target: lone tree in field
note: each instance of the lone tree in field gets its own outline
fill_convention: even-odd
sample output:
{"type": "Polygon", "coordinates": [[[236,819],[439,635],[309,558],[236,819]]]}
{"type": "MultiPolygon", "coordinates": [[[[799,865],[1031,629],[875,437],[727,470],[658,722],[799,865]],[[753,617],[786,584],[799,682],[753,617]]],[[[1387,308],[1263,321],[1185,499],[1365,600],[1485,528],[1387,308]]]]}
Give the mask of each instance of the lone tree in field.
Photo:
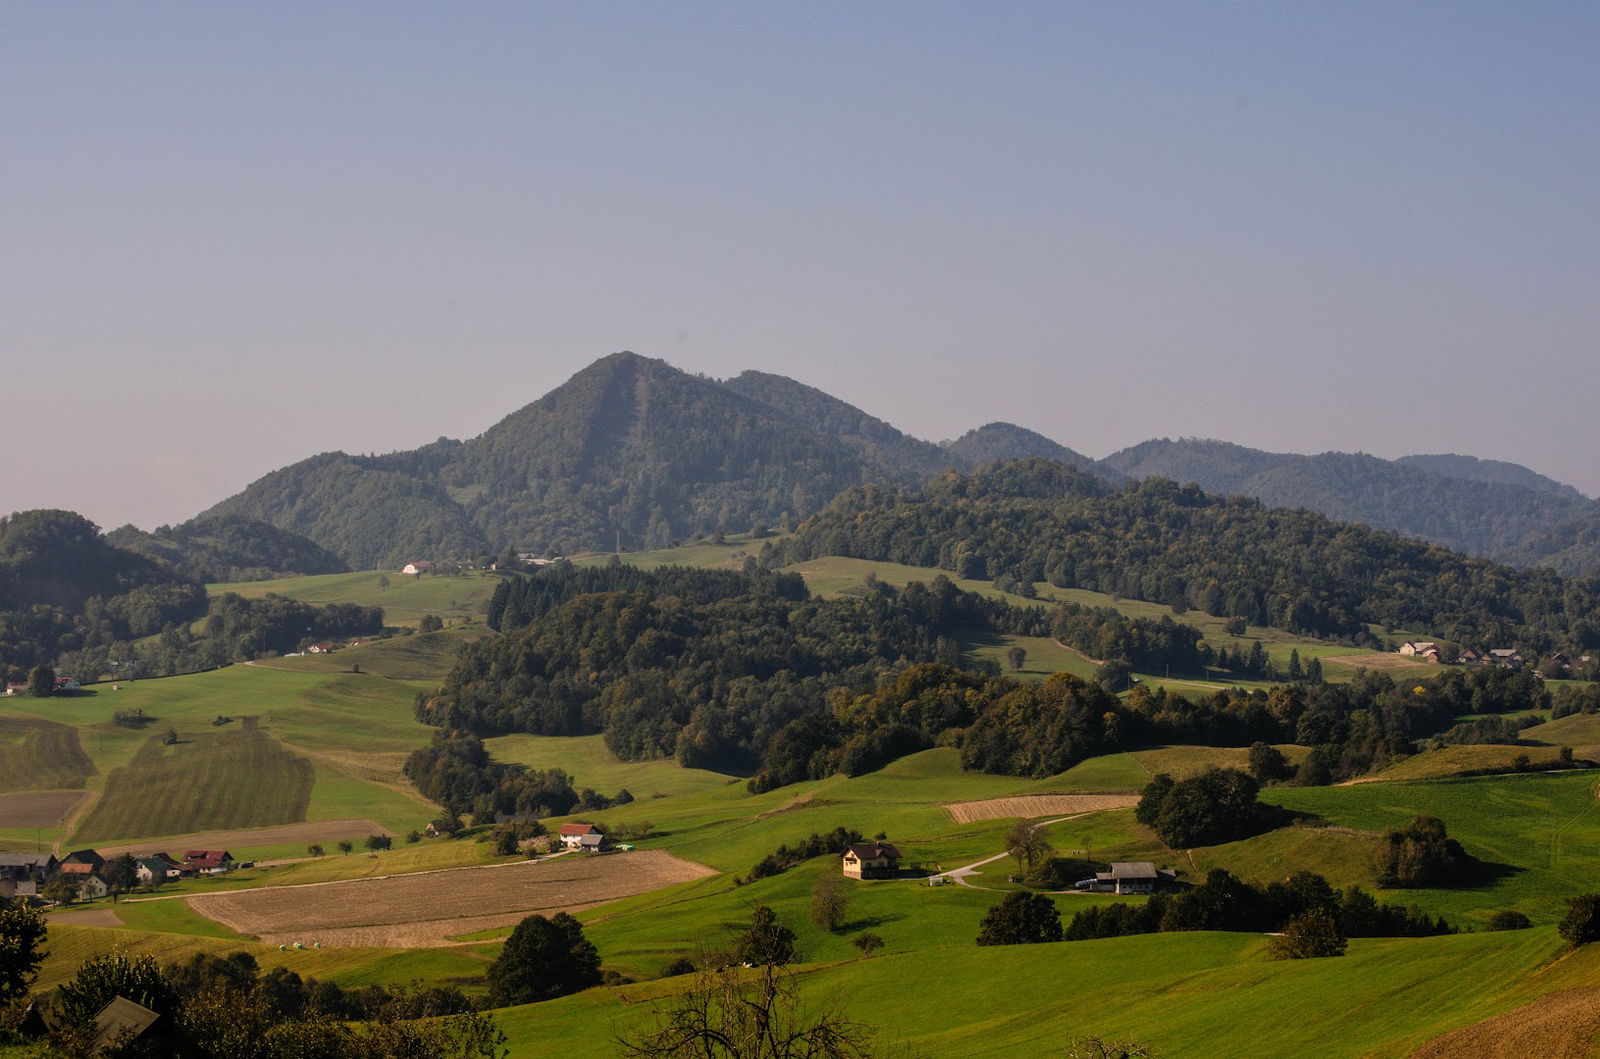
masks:
{"type": "Polygon", "coordinates": [[[54,671],[51,667],[41,664],[33,668],[29,675],[29,693],[36,697],[47,697],[53,694],[56,676],[54,671]]]}
{"type": "Polygon", "coordinates": [[[1007,649],[1005,653],[1007,660],[1014,671],[1021,671],[1025,664],[1027,653],[1026,649],[1019,645],[1013,645],[1007,649]]]}
{"type": "Polygon", "coordinates": [[[830,872],[820,877],[813,888],[811,898],[812,919],[816,924],[831,932],[838,930],[843,923],[847,902],[846,894],[838,876],[830,872]]]}
{"type": "Polygon", "coordinates": [[[794,932],[777,920],[775,912],[768,906],[758,906],[753,910],[751,926],[739,935],[735,943],[734,957],[737,961],[754,966],[776,966],[790,963],[796,955],[794,932]]]}
{"type": "Polygon", "coordinates": [[[502,1006],[536,1002],[579,991],[601,982],[600,961],[596,947],[585,938],[580,922],[566,913],[558,913],[550,919],[538,914],[527,917],[515,928],[487,973],[491,1004],[502,1006]]]}
{"type": "Polygon", "coordinates": [[[338,842],[338,847],[342,854],[346,855],[350,854],[354,847],[352,842],[349,840],[342,840],[338,842]]]}
{"type": "Polygon", "coordinates": [[[1570,900],[1568,911],[1558,926],[1558,933],[1574,947],[1600,940],[1600,893],[1586,893],[1570,900]]]}
{"type": "Polygon", "coordinates": [[[315,858],[321,858],[324,854],[324,847],[318,843],[312,843],[307,846],[307,851],[308,855],[315,858]]]}
{"type": "Polygon", "coordinates": [[[992,906],[982,919],[976,943],[981,946],[1036,943],[1062,941],[1063,933],[1058,910],[1054,902],[1044,895],[1019,891],[1010,893],[998,904],[992,906]]]}
{"type": "Polygon", "coordinates": [[[1317,908],[1287,920],[1281,934],[1269,939],[1268,952],[1272,959],[1299,959],[1338,956],[1344,954],[1347,942],[1333,917],[1325,909],[1317,908]]]}
{"type": "Polygon", "coordinates": [[[1009,851],[1017,859],[1019,868],[1031,870],[1054,855],[1054,849],[1047,839],[1043,827],[1020,819],[1008,832],[1005,838],[1009,851]]]}

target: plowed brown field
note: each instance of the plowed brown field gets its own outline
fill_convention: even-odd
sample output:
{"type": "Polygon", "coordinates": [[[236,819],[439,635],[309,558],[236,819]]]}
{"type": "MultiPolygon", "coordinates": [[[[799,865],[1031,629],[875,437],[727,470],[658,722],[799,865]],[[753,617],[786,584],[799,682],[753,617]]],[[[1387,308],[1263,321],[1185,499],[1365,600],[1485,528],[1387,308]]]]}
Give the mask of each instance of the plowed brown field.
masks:
{"type": "Polygon", "coordinates": [[[0,795],[0,827],[19,828],[49,828],[61,823],[87,794],[81,791],[60,792],[31,792],[0,795]]]}
{"type": "MultiPolygon", "coordinates": [[[[186,849],[225,849],[307,843],[331,844],[344,839],[359,843],[370,835],[393,835],[388,829],[372,820],[334,820],[283,825],[261,828],[206,832],[189,835],[165,843],[175,850],[179,845],[186,849]]],[[[162,840],[146,840],[138,842],[96,846],[102,856],[110,857],[125,852],[140,854],[154,852],[162,844],[162,840]]]]}
{"type": "Polygon", "coordinates": [[[1049,816],[1063,816],[1112,809],[1126,808],[1137,804],[1140,796],[1131,794],[1074,794],[1070,795],[1038,795],[991,799],[950,804],[943,806],[957,823],[967,823],[981,820],[1013,817],[1030,818],[1049,816]]]}
{"type": "Polygon", "coordinates": [[[1591,1045],[1600,1034],[1600,986],[1555,992],[1504,1014],[1452,1032],[1435,1039],[1412,1053],[1412,1059],[1584,1059],[1592,1054],[1591,1045]]]}
{"type": "Polygon", "coordinates": [[[438,871],[376,879],[269,888],[188,898],[190,907],[240,933],[256,935],[268,944],[300,943],[343,946],[420,947],[446,945],[455,936],[514,924],[531,913],[574,912],[620,898],[715,874],[714,870],[658,850],[595,856],[563,856],[544,861],[438,871]]]}

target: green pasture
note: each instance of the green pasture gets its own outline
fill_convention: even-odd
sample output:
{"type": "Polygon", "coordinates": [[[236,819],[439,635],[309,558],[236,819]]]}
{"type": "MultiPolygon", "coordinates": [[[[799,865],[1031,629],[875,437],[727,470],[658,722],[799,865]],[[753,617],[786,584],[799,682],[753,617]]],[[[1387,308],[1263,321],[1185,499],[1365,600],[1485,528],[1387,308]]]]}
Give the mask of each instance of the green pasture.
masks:
{"type": "Polygon", "coordinates": [[[0,716],[0,792],[82,789],[95,770],[93,763],[84,752],[75,729],[69,726],[35,717],[0,716]]]}
{"type": "Polygon", "coordinates": [[[207,592],[214,597],[231,592],[250,599],[274,594],[313,604],[348,603],[384,608],[385,624],[396,626],[416,626],[424,615],[432,614],[452,623],[469,619],[480,620],[487,611],[488,602],[503,575],[482,571],[468,571],[459,575],[445,574],[404,575],[396,571],[364,571],[352,573],[318,575],[250,582],[207,584],[207,592]],[[380,579],[387,579],[387,587],[381,587],[380,579]]]}
{"type": "Polygon", "coordinates": [[[1567,898],[1596,889],[1600,874],[1600,803],[1596,799],[1596,774],[1582,771],[1401,782],[1378,782],[1329,787],[1271,788],[1261,792],[1263,800],[1320,818],[1330,824],[1361,831],[1380,832],[1402,827],[1418,814],[1437,815],[1468,853],[1489,865],[1481,879],[1460,888],[1397,891],[1388,896],[1465,924],[1482,921],[1496,910],[1513,907],[1538,922],[1553,923],[1564,913],[1567,898]]]}
{"type": "MultiPolygon", "coordinates": [[[[1085,1035],[1144,1042],[1165,1056],[1228,1059],[1242,1055],[1401,1057],[1436,1035],[1509,1009],[1550,988],[1591,982],[1600,965],[1590,952],[1552,968],[1561,946],[1551,929],[1422,939],[1354,941],[1346,957],[1278,963],[1265,959],[1265,938],[1219,933],[1151,935],[1098,941],[988,948],[959,944],[801,966],[793,978],[806,1011],[833,1009],[879,1029],[882,1043],[900,1043],[924,1055],[1020,1056],[1052,1054],[1070,1037],[1085,1035]]],[[[637,1035],[655,1026],[656,1011],[690,980],[674,979],[600,990],[496,1014],[515,1051],[544,1049],[574,1057],[614,1055],[613,1037],[637,1035]]]]}
{"type": "MultiPolygon", "coordinates": [[[[745,534],[727,534],[722,545],[706,540],[697,541],[673,548],[621,553],[619,559],[630,564],[647,568],[663,565],[678,565],[702,568],[737,567],[747,558],[757,556],[764,544],[781,539],[777,536],[756,540],[745,534]]],[[[612,553],[606,552],[581,553],[568,558],[577,565],[601,565],[611,561],[612,553]]]]}
{"type": "Polygon", "coordinates": [[[743,781],[733,777],[711,771],[679,767],[671,758],[629,763],[622,761],[606,746],[602,735],[563,737],[523,735],[518,734],[485,739],[485,747],[496,760],[524,765],[539,770],[560,769],[566,772],[577,788],[587,787],[610,796],[625,788],[637,799],[645,800],[712,789],[743,781]]]}

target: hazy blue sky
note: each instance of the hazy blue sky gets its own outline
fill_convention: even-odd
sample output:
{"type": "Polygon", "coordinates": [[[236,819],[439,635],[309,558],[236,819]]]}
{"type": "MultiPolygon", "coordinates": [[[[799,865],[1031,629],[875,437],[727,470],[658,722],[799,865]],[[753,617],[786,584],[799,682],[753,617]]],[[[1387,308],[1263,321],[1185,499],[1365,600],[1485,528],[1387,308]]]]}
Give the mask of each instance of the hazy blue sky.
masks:
{"type": "Polygon", "coordinates": [[[0,342],[5,372],[0,509],[67,506],[110,526],[180,521],[274,468],[322,450],[381,451],[478,433],[599,356],[626,348],[720,377],[751,367],[795,376],[934,441],[1007,418],[1097,457],[1151,436],[1203,435],[1287,451],[1462,452],[1523,462],[1596,494],[1595,339],[1600,330],[1600,8],[1591,3],[534,4],[536,3],[9,4],[0,9],[0,342]]]}

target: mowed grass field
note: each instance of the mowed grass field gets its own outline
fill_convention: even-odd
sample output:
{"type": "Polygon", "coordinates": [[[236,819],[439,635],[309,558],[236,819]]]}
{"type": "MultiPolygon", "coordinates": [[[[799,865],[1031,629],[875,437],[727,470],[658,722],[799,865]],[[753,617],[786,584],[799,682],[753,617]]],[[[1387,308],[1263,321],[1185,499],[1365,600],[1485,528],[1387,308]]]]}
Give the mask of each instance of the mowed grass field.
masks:
{"type": "Polygon", "coordinates": [[[232,592],[250,599],[275,594],[313,604],[350,603],[383,608],[387,625],[416,627],[424,615],[432,614],[450,622],[483,619],[489,600],[503,575],[482,571],[469,571],[459,575],[404,575],[394,571],[363,571],[353,573],[318,575],[262,581],[207,584],[207,592],[214,596],[232,592]]]}
{"type": "Polygon", "coordinates": [[[111,773],[100,796],[76,832],[75,841],[90,844],[118,839],[298,823],[305,818],[315,777],[311,761],[292,752],[259,728],[253,715],[227,726],[206,731],[180,731],[178,743],[163,746],[164,736],[152,735],[131,761],[111,773]]]}
{"type": "Polygon", "coordinates": [[[542,770],[561,769],[574,779],[574,783],[611,796],[625,788],[637,799],[653,799],[712,789],[739,782],[739,778],[707,770],[683,768],[670,759],[635,762],[623,762],[606,746],[602,735],[566,737],[508,735],[485,740],[485,747],[495,760],[542,770]]]}
{"type": "MultiPolygon", "coordinates": [[[[93,763],[83,749],[75,728],[37,717],[0,716],[0,792],[81,789],[96,770],[93,763]]],[[[41,704],[50,700],[18,700],[41,704]]]]}

